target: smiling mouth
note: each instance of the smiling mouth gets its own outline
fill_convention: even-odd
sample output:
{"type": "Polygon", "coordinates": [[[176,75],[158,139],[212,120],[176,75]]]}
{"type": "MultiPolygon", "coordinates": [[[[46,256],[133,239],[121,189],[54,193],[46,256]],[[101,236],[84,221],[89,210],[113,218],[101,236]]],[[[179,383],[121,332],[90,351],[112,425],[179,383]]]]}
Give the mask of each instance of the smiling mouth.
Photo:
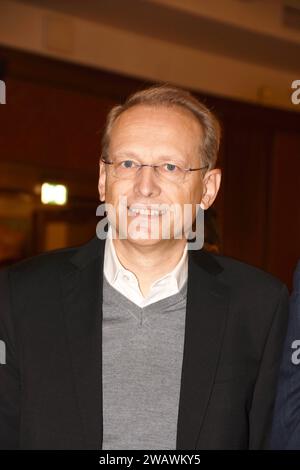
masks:
{"type": "Polygon", "coordinates": [[[128,211],[129,215],[134,216],[142,215],[143,216],[160,216],[164,215],[167,211],[168,209],[166,208],[160,209],[156,207],[157,208],[143,208],[131,206],[127,206],[128,211]]]}

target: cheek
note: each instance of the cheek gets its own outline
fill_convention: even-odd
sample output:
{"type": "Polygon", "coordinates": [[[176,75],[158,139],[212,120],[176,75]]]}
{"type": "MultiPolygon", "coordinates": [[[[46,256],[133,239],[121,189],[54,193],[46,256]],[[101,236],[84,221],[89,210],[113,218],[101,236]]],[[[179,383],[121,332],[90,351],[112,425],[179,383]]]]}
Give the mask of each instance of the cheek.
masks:
{"type": "Polygon", "coordinates": [[[131,187],[129,183],[123,181],[123,182],[116,180],[112,178],[107,178],[106,183],[106,202],[110,202],[117,205],[119,197],[123,196],[127,196],[128,197],[131,187]]]}
{"type": "Polygon", "coordinates": [[[199,179],[193,187],[191,193],[191,198],[193,203],[200,203],[202,199],[203,191],[203,184],[201,180],[199,179]]]}
{"type": "Polygon", "coordinates": [[[184,205],[185,204],[193,204],[200,203],[202,198],[202,186],[200,182],[199,183],[199,184],[182,188],[180,192],[179,192],[177,196],[177,200],[180,204],[184,205]]]}

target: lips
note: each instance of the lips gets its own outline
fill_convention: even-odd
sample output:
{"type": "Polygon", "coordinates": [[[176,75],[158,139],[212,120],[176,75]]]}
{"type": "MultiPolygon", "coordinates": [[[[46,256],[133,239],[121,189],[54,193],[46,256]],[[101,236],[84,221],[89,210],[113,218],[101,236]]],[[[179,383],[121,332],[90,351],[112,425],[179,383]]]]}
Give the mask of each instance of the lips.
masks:
{"type": "Polygon", "coordinates": [[[151,206],[141,206],[135,205],[127,206],[128,211],[129,215],[136,216],[140,215],[145,216],[160,216],[166,213],[168,208],[164,207],[160,209],[158,203],[157,205],[151,206]]]}

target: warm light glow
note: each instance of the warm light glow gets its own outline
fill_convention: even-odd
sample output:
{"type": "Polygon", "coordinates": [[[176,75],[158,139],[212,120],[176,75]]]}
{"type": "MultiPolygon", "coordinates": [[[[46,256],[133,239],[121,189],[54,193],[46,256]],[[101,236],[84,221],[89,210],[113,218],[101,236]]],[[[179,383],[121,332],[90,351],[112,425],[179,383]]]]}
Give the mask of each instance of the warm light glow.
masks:
{"type": "Polygon", "coordinates": [[[43,204],[53,204],[62,205],[66,204],[67,200],[67,190],[66,186],[59,184],[57,184],[43,183],[41,189],[41,200],[43,204]]]}

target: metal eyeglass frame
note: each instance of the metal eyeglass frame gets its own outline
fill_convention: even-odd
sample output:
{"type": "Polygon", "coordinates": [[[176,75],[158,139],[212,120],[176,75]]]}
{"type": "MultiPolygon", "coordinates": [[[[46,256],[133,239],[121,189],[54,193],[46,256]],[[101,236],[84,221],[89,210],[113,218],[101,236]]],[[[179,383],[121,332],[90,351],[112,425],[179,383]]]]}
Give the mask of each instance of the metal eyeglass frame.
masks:
{"type": "MultiPolygon", "coordinates": [[[[205,165],[205,166],[198,168],[179,168],[182,170],[186,172],[197,171],[202,170],[209,167],[209,165],[205,165]]],[[[161,166],[164,164],[159,165],[149,164],[135,164],[137,168],[137,170],[143,167],[151,167],[156,168],[161,166]]],[[[100,160],[107,164],[113,165],[116,162],[112,162],[108,161],[101,157],[101,159],[100,160]]],[[[173,164],[176,166],[178,165],[173,164]]],[[[128,160],[130,160],[129,158],[128,160]]]]}

